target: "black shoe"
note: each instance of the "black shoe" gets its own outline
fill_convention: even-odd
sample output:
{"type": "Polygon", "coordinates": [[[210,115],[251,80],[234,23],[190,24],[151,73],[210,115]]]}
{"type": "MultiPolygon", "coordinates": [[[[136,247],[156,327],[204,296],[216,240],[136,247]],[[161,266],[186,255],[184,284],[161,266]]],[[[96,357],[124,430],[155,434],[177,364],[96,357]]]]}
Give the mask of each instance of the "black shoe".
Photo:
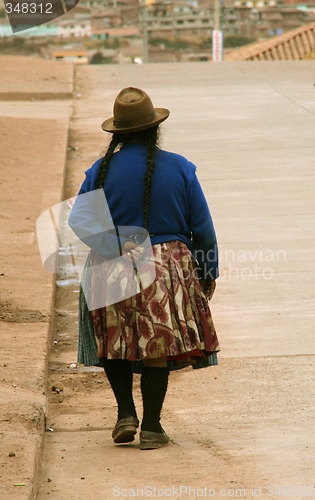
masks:
{"type": "Polygon", "coordinates": [[[139,425],[139,420],[134,417],[126,417],[118,420],[112,433],[112,437],[115,443],[126,443],[131,442],[135,439],[134,437],[137,432],[137,429],[139,425]]]}
{"type": "Polygon", "coordinates": [[[170,439],[164,431],[162,433],[147,431],[141,431],[140,434],[140,443],[139,448],[142,450],[155,449],[160,448],[170,442],[170,439]]]}

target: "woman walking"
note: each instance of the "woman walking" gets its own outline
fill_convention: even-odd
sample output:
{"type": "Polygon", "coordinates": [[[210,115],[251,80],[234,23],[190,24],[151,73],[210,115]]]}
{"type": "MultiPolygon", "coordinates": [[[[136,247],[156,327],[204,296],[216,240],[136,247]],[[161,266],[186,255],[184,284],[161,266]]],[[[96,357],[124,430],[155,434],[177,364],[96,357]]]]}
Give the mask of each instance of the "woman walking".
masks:
{"type": "Polygon", "coordinates": [[[154,265],[155,278],[149,286],[141,287],[138,293],[113,303],[105,302],[89,311],[86,298],[81,287],[78,362],[88,365],[103,366],[118,404],[118,417],[112,436],[115,443],[133,442],[139,423],[132,393],[133,373],[141,373],[141,388],[143,407],[140,437],[140,449],[155,449],[167,444],[170,440],[160,423],[161,412],[168,384],[169,371],[190,365],[196,368],[216,365],[219,346],[207,301],[212,297],[218,275],[218,257],[216,237],[209,209],[197,178],[195,166],[182,156],[157,148],[159,124],[169,117],[169,110],[162,108],[154,108],[150,97],[141,89],[129,87],[119,92],[114,104],[114,116],[104,121],[101,128],[112,135],[106,154],[87,171],[79,196],[98,190],[104,191],[111,218],[116,229],[136,226],[144,229],[136,234],[120,233],[118,239],[115,232],[108,231],[106,239],[94,234],[87,236],[87,229],[91,224],[91,213],[78,196],[69,218],[69,226],[91,249],[85,269],[106,267],[103,273],[93,272],[88,279],[91,294],[98,297],[115,286],[128,287],[124,265],[124,258],[132,260],[134,267],[154,265]],[[113,259],[111,252],[113,239],[118,241],[121,258],[113,259]],[[149,258],[143,248],[144,234],[149,234],[151,253],[149,258]],[[99,287],[100,276],[103,283],[99,287]]]}

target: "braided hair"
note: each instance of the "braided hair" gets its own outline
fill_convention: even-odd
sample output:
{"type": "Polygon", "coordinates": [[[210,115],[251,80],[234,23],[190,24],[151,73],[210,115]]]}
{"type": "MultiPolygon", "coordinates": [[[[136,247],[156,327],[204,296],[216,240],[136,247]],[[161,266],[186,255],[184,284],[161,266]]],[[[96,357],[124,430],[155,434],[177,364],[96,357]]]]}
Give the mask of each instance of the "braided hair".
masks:
{"type": "Polygon", "coordinates": [[[96,188],[98,189],[103,188],[105,180],[108,170],[110,161],[114,153],[117,146],[124,146],[128,144],[137,142],[140,143],[144,143],[147,147],[147,166],[144,181],[144,228],[147,229],[150,204],[150,197],[152,178],[155,166],[155,161],[156,149],[158,142],[158,126],[157,126],[138,132],[122,134],[116,134],[114,133],[105,155],[100,164],[96,188]]]}
{"type": "Polygon", "coordinates": [[[117,134],[113,134],[112,138],[105,155],[102,160],[100,164],[97,182],[97,189],[103,188],[109,165],[109,163],[115,151],[115,150],[119,143],[120,139],[118,135],[117,134]]]}

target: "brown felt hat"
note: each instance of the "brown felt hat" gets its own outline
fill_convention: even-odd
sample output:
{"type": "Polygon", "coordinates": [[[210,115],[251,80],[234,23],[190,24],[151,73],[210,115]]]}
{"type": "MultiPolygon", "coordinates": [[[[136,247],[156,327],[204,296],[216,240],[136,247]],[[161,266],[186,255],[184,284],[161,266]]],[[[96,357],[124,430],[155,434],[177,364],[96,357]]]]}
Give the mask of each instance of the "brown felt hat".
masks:
{"type": "Polygon", "coordinates": [[[169,117],[169,110],[162,108],[154,108],[151,99],[143,90],[132,87],[128,87],[121,90],[115,100],[113,110],[114,117],[105,120],[102,124],[102,130],[113,133],[129,133],[144,130],[155,126],[169,117]]]}

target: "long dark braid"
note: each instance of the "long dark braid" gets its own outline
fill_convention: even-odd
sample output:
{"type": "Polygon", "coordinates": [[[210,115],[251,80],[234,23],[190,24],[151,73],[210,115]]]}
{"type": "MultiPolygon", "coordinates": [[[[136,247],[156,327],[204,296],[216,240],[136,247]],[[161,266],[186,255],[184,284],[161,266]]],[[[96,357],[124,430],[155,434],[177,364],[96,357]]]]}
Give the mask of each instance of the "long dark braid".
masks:
{"type": "Polygon", "coordinates": [[[147,146],[147,166],[144,181],[144,228],[147,228],[150,204],[150,194],[151,190],[152,176],[155,166],[155,160],[156,148],[158,141],[158,126],[138,132],[122,134],[114,134],[104,157],[101,162],[99,169],[97,184],[98,189],[103,187],[107,173],[109,164],[117,146],[120,145],[124,146],[125,145],[136,142],[143,143],[147,146]]]}
{"type": "Polygon", "coordinates": [[[105,180],[106,175],[108,170],[109,163],[115,150],[118,145],[120,141],[119,137],[117,134],[113,134],[113,136],[107,150],[105,155],[100,164],[97,183],[97,189],[103,188],[105,180]]]}
{"type": "Polygon", "coordinates": [[[147,229],[149,212],[150,204],[150,198],[152,178],[155,166],[155,161],[157,138],[158,132],[155,126],[150,135],[147,145],[147,167],[145,176],[144,181],[144,228],[147,229]]]}

